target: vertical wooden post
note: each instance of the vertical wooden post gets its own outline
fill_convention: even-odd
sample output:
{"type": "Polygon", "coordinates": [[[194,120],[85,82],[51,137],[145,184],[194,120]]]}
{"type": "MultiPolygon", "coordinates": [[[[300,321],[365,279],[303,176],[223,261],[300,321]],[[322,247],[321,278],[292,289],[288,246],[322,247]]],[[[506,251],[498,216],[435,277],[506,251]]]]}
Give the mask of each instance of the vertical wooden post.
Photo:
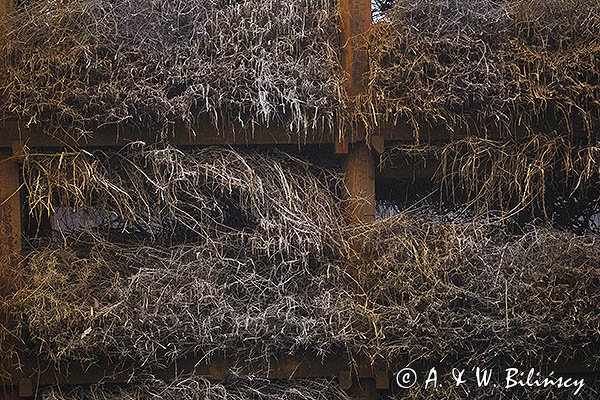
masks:
{"type": "MultiPolygon", "coordinates": [[[[1,45],[7,31],[8,26],[7,15],[12,12],[14,5],[14,0],[0,0],[0,43],[1,45]]],[[[2,60],[5,57],[0,57],[2,60]]]]}
{"type": "MultiPolygon", "coordinates": [[[[341,0],[340,6],[341,10],[342,26],[343,66],[347,76],[347,91],[350,96],[357,96],[366,90],[365,76],[369,68],[366,36],[371,26],[371,0],[341,0]]],[[[346,165],[346,183],[350,193],[350,213],[352,222],[365,222],[372,221],[375,216],[375,172],[374,157],[366,144],[358,143],[353,146],[348,155],[346,165]]]]}
{"type": "MultiPolygon", "coordinates": [[[[13,12],[14,8],[14,0],[0,0],[0,49],[3,49],[7,39],[7,34],[9,31],[9,21],[8,16],[13,12]]],[[[0,56],[0,75],[2,72],[2,70],[8,68],[10,61],[10,56],[1,51],[0,56]]],[[[5,123],[1,120],[4,116],[0,115],[0,123],[5,123]]]]}
{"type": "Polygon", "coordinates": [[[371,151],[365,143],[356,143],[352,148],[347,158],[345,172],[346,183],[350,196],[350,213],[351,221],[355,223],[362,222],[369,222],[375,219],[376,204],[375,199],[375,163],[374,156],[371,151]]]}
{"type": "Polygon", "coordinates": [[[19,193],[20,181],[19,169],[18,165],[15,161],[10,159],[11,151],[7,149],[0,149],[0,295],[6,295],[12,284],[10,277],[14,275],[9,272],[14,261],[21,251],[21,202],[19,193]]]}
{"type": "MultiPolygon", "coordinates": [[[[365,77],[369,70],[367,46],[367,34],[371,26],[371,0],[340,0],[342,24],[343,67],[347,77],[346,88],[349,96],[358,96],[366,90],[366,81],[365,77]]],[[[351,223],[361,223],[373,221],[375,217],[376,206],[375,199],[375,160],[371,150],[365,142],[353,144],[348,150],[348,138],[344,138],[343,144],[336,147],[336,153],[341,154],[347,153],[345,168],[345,182],[349,191],[349,211],[351,223]]],[[[352,377],[348,374],[340,374],[340,387],[347,389],[352,398],[364,400],[373,400],[377,398],[377,389],[374,381],[363,381],[357,380],[351,389],[352,377]]],[[[359,267],[351,261],[355,255],[351,255],[349,265],[351,269],[351,274],[360,275],[359,267]]],[[[350,243],[354,251],[361,247],[361,243],[350,243]]]]}
{"type": "MultiPolygon", "coordinates": [[[[7,159],[12,155],[10,149],[0,149],[0,296],[5,295],[12,282],[7,281],[12,274],[7,273],[15,255],[19,253],[21,248],[21,210],[20,197],[17,192],[19,188],[19,169],[17,163],[7,159]]],[[[12,0],[0,0],[0,45],[3,44],[8,27],[7,15],[11,12],[14,4],[12,0]]],[[[7,60],[4,54],[0,54],[0,68],[5,68],[7,60]]]]}
{"type": "Polygon", "coordinates": [[[342,36],[343,66],[347,76],[347,88],[349,96],[356,96],[365,90],[365,86],[364,75],[369,71],[368,54],[366,46],[367,42],[366,36],[371,26],[371,0],[341,0],[340,4],[342,23],[342,36]]]}

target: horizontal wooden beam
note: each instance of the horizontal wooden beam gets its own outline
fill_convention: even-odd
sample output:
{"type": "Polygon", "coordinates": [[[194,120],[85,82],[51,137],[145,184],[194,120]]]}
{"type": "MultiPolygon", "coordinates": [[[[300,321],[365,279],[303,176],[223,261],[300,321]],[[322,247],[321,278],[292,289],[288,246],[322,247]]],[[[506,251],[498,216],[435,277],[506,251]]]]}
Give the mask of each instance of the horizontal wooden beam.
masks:
{"type": "MultiPolygon", "coordinates": [[[[331,131],[312,131],[303,136],[291,134],[284,127],[276,126],[267,127],[259,126],[251,131],[232,126],[217,129],[206,119],[193,129],[183,126],[175,126],[172,134],[165,138],[166,142],[178,146],[232,145],[236,146],[329,144],[337,146],[337,152],[344,153],[346,145],[358,142],[364,142],[367,135],[364,129],[358,128],[343,143],[339,143],[337,132],[331,131]]],[[[99,129],[89,136],[79,139],[49,136],[40,127],[28,128],[13,120],[0,121],[0,148],[15,148],[15,142],[19,141],[31,148],[48,148],[81,147],[89,148],[104,147],[119,147],[132,142],[140,141],[150,144],[160,141],[155,132],[147,129],[138,129],[111,126],[99,129]]],[[[403,123],[376,127],[371,134],[373,144],[378,150],[385,142],[386,146],[395,142],[405,142],[414,143],[415,133],[411,125],[403,123]]],[[[467,137],[467,130],[459,130],[451,132],[443,126],[423,127],[419,136],[421,142],[445,141],[467,137]]],[[[498,135],[488,132],[487,137],[492,138],[498,135]]]]}
{"type": "MultiPolygon", "coordinates": [[[[176,126],[165,141],[175,146],[202,146],[219,145],[252,146],[267,145],[271,146],[288,145],[329,144],[336,147],[337,153],[345,153],[345,146],[358,142],[364,142],[367,136],[365,129],[359,127],[343,142],[339,142],[337,131],[312,131],[303,136],[292,134],[285,128],[280,126],[258,126],[253,131],[245,130],[231,125],[217,130],[207,119],[192,129],[184,126],[176,126]]],[[[149,144],[156,143],[159,139],[153,130],[111,126],[99,129],[89,136],[81,139],[51,137],[38,127],[28,128],[13,120],[0,121],[0,148],[14,149],[18,140],[31,148],[53,148],[76,147],[92,148],[107,147],[119,147],[135,141],[141,141],[149,144]]],[[[386,147],[396,143],[415,143],[415,130],[410,124],[402,122],[375,127],[370,134],[370,143],[379,152],[384,142],[386,147]]],[[[473,127],[450,131],[446,126],[439,126],[424,126],[420,128],[419,139],[420,143],[443,142],[464,138],[479,131],[473,127]]],[[[503,137],[498,131],[487,131],[478,133],[490,139],[497,139],[503,137]]],[[[583,139],[587,136],[583,133],[574,135],[583,139]]]]}
{"type": "MultiPolygon", "coordinates": [[[[311,355],[303,355],[293,356],[286,355],[278,357],[272,357],[268,360],[263,359],[241,365],[232,359],[217,358],[201,362],[202,356],[183,358],[167,368],[144,370],[160,379],[167,380],[190,375],[216,380],[222,380],[229,376],[231,367],[235,367],[239,374],[271,379],[331,378],[347,376],[349,380],[366,378],[378,380],[378,387],[385,388],[389,377],[387,369],[378,365],[374,367],[367,358],[358,360],[358,367],[343,355],[332,355],[324,358],[311,355]]],[[[32,382],[38,387],[58,385],[87,385],[99,383],[125,383],[129,381],[135,368],[132,364],[116,367],[107,362],[84,367],[76,363],[63,365],[58,369],[51,365],[39,365],[35,359],[25,359],[21,368],[12,370],[10,379],[0,380],[0,387],[20,386],[22,392],[27,390],[27,382],[32,382]]]]}
{"type": "Polygon", "coordinates": [[[177,146],[227,145],[265,145],[310,144],[333,143],[336,136],[335,132],[315,131],[308,132],[306,136],[289,133],[285,128],[275,126],[271,127],[259,126],[252,130],[231,126],[218,129],[207,120],[200,123],[195,127],[191,128],[179,125],[174,128],[171,134],[163,138],[159,137],[156,132],[148,129],[136,129],[129,127],[120,127],[112,126],[100,128],[87,137],[75,138],[57,135],[49,136],[41,127],[27,128],[13,120],[0,122],[0,147],[11,147],[13,141],[18,140],[30,147],[41,148],[64,147],[100,147],[121,146],[132,142],[141,141],[149,144],[158,142],[162,139],[167,142],[177,146]]]}

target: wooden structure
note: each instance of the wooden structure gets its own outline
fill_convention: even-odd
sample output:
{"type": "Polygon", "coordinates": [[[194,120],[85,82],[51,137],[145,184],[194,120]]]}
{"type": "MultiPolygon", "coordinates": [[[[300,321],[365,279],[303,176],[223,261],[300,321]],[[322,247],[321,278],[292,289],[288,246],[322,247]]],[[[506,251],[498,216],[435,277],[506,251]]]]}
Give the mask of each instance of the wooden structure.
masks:
{"type": "MultiPolygon", "coordinates": [[[[435,165],[420,171],[412,169],[396,169],[377,170],[376,157],[392,142],[412,142],[415,136],[409,124],[399,123],[392,126],[379,127],[371,136],[359,131],[337,142],[331,135],[321,135],[317,132],[308,135],[302,144],[329,146],[332,154],[343,158],[347,184],[352,196],[349,213],[355,221],[370,221],[375,218],[376,178],[412,179],[416,177],[429,178],[435,170],[435,165]]],[[[19,158],[23,144],[33,148],[57,148],[68,147],[75,144],[45,136],[40,130],[27,128],[14,121],[0,121],[0,278],[0,293],[5,294],[11,291],[10,271],[13,266],[13,256],[21,250],[22,227],[19,158]]],[[[361,399],[376,399],[378,390],[387,390],[393,378],[390,371],[372,360],[360,360],[354,365],[342,354],[330,356],[324,360],[307,356],[283,357],[270,362],[248,365],[244,372],[275,379],[331,377],[338,378],[340,386],[361,399]]],[[[52,367],[40,366],[35,359],[25,358],[21,369],[9,371],[11,375],[0,380],[0,395],[7,399],[32,397],[38,387],[50,385],[82,385],[100,382],[122,383],[128,380],[127,368],[114,369],[109,365],[100,365],[84,370],[79,365],[71,365],[68,371],[59,371],[52,367]]],[[[340,0],[340,7],[343,54],[343,66],[348,78],[347,87],[349,95],[359,95],[365,88],[364,74],[368,71],[368,55],[364,47],[371,23],[371,0],[340,0]]],[[[233,130],[218,131],[208,122],[198,123],[193,132],[183,127],[177,127],[170,143],[181,146],[231,145],[240,146],[265,146],[297,144],[298,138],[287,135],[282,127],[259,127],[251,134],[241,135],[233,130]]],[[[222,379],[227,376],[231,362],[226,359],[216,360],[208,364],[198,364],[195,358],[182,359],[174,366],[153,372],[158,377],[168,379],[188,371],[212,379],[222,379]]],[[[149,142],[153,140],[150,132],[136,131],[122,131],[115,128],[100,129],[81,146],[90,148],[117,147],[138,140],[149,142]]],[[[420,137],[436,140],[446,140],[450,137],[459,138],[465,136],[466,132],[449,132],[443,128],[423,128],[420,137]]],[[[0,17],[10,9],[12,0],[0,0],[0,17]]],[[[6,30],[2,25],[0,35],[6,30]]]]}
{"type": "MultiPolygon", "coordinates": [[[[4,295],[11,290],[10,279],[13,255],[20,253],[22,232],[19,157],[23,145],[36,149],[69,147],[76,144],[50,138],[37,129],[29,129],[12,120],[2,120],[0,124],[0,273],[4,295]]],[[[368,360],[353,364],[341,354],[323,360],[308,356],[284,357],[270,362],[247,365],[247,373],[275,379],[328,377],[338,378],[339,384],[356,398],[375,400],[377,389],[388,389],[391,377],[387,370],[368,360]]],[[[384,140],[412,140],[412,133],[408,126],[390,128],[388,132],[371,136],[370,143],[365,143],[365,132],[354,132],[352,137],[337,142],[329,135],[310,134],[302,144],[316,144],[331,147],[332,156],[344,157],[348,185],[356,201],[351,206],[351,214],[355,220],[373,220],[375,213],[375,151],[383,152],[384,140]]],[[[100,382],[121,383],[128,380],[127,367],[116,370],[109,365],[99,365],[85,370],[79,365],[70,365],[67,371],[60,371],[51,366],[40,366],[36,359],[24,358],[20,369],[9,369],[9,376],[0,379],[0,398],[11,399],[33,397],[37,388],[49,385],[86,385],[100,382]]],[[[371,24],[371,0],[341,0],[343,59],[349,93],[357,96],[364,88],[363,75],[368,69],[367,52],[361,48],[371,24]]],[[[179,146],[233,145],[248,146],[297,144],[297,138],[285,134],[285,129],[280,127],[259,127],[250,135],[236,135],[234,130],[218,131],[208,121],[197,124],[194,130],[201,133],[197,135],[182,127],[177,127],[170,142],[179,146]]],[[[165,380],[188,371],[212,379],[222,379],[228,375],[230,363],[227,359],[198,364],[198,359],[189,358],[178,361],[176,366],[151,372],[165,380]]],[[[91,148],[118,147],[130,142],[140,140],[149,142],[153,140],[150,132],[117,130],[103,128],[78,147],[91,148]]],[[[0,21],[12,5],[12,0],[0,0],[0,21]]]]}

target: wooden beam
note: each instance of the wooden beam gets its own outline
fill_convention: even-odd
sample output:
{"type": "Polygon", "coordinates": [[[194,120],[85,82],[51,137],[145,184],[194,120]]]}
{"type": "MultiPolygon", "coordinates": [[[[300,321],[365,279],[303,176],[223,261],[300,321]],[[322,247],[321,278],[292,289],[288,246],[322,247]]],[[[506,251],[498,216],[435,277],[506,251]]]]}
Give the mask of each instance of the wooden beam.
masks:
{"type": "Polygon", "coordinates": [[[340,0],[340,11],[342,22],[342,34],[343,68],[346,73],[347,83],[347,91],[350,96],[355,96],[365,91],[366,85],[365,75],[369,70],[369,65],[367,43],[367,36],[370,29],[372,20],[371,11],[371,0],[340,0]]]}
{"type": "Polygon", "coordinates": [[[374,379],[359,379],[354,381],[352,386],[349,391],[350,398],[358,400],[379,400],[380,398],[378,395],[376,385],[374,379]]]}
{"type": "Polygon", "coordinates": [[[340,141],[336,141],[335,144],[335,154],[348,154],[349,152],[349,143],[347,139],[348,138],[344,138],[340,141]]]}
{"type": "Polygon", "coordinates": [[[21,250],[21,202],[19,190],[20,188],[20,177],[18,165],[11,156],[11,151],[0,150],[0,296],[8,294],[12,287],[14,282],[9,281],[14,274],[10,272],[21,250]]]}
{"type": "MultiPolygon", "coordinates": [[[[366,137],[364,127],[357,127],[352,135],[340,141],[336,132],[314,131],[303,137],[291,134],[283,127],[257,127],[254,132],[243,131],[238,127],[231,126],[218,130],[207,119],[192,129],[179,125],[165,141],[176,146],[198,146],[221,145],[246,146],[274,145],[335,144],[337,154],[345,154],[347,144],[365,141],[366,137]]],[[[119,147],[134,141],[142,141],[148,144],[157,143],[156,132],[146,129],[137,129],[122,127],[105,127],[96,131],[91,136],[77,140],[65,138],[60,139],[50,137],[40,128],[26,128],[13,120],[0,121],[0,148],[12,148],[20,141],[19,146],[26,145],[30,148],[49,148],[79,147],[86,148],[119,147]]],[[[392,146],[396,143],[415,143],[414,128],[408,124],[399,121],[393,124],[376,127],[371,136],[371,146],[379,150],[383,142],[387,146],[392,146]]],[[[501,139],[502,135],[497,131],[477,132],[475,124],[468,129],[457,129],[451,132],[445,126],[421,126],[420,131],[420,143],[447,141],[465,138],[470,134],[479,134],[489,139],[501,139]]],[[[585,140],[587,136],[584,132],[576,132],[573,137],[585,140]]],[[[523,129],[516,129],[513,134],[517,136],[527,134],[523,129]]]]}
{"type": "Polygon", "coordinates": [[[373,149],[379,155],[383,154],[385,150],[385,140],[384,136],[380,135],[370,135],[370,145],[373,149]]]}
{"type": "MultiPolygon", "coordinates": [[[[275,126],[268,127],[257,127],[254,132],[241,131],[232,126],[218,130],[206,119],[193,129],[181,125],[176,127],[171,135],[165,140],[169,143],[178,146],[237,145],[241,146],[252,145],[323,144],[335,144],[336,154],[346,154],[348,144],[365,140],[366,136],[364,129],[359,127],[351,135],[351,141],[348,137],[340,141],[334,132],[309,132],[306,137],[290,134],[284,128],[275,126]]],[[[108,147],[119,147],[135,141],[142,141],[148,144],[157,143],[156,133],[148,129],[137,129],[122,127],[105,127],[96,131],[89,136],[79,139],[50,137],[40,127],[26,128],[14,120],[0,121],[0,148],[14,148],[26,145],[30,148],[52,148],[75,147],[91,148],[108,147]]],[[[407,125],[380,127],[373,136],[390,143],[397,142],[414,142],[412,129],[407,125]]],[[[444,132],[438,129],[434,139],[442,139],[448,137],[444,132]]],[[[430,137],[422,132],[421,137],[430,137]]]]}
{"type": "Polygon", "coordinates": [[[376,204],[375,197],[375,163],[374,156],[368,146],[364,143],[358,143],[353,145],[346,161],[345,170],[345,178],[350,197],[349,202],[349,206],[350,218],[352,222],[369,222],[375,219],[376,204]]]}
{"type": "MultiPolygon", "coordinates": [[[[186,357],[167,367],[163,368],[145,370],[159,379],[170,380],[177,377],[193,375],[213,380],[223,380],[229,376],[233,367],[241,375],[250,375],[267,379],[338,378],[341,386],[347,390],[355,379],[376,379],[383,380],[390,378],[384,376],[387,370],[382,374],[381,368],[372,366],[368,358],[357,359],[359,367],[355,369],[350,361],[343,354],[331,355],[325,358],[307,354],[293,356],[285,355],[271,358],[267,360],[257,360],[243,364],[234,359],[215,358],[209,363],[199,360],[202,355],[186,357]]],[[[11,371],[11,377],[7,380],[0,380],[0,388],[4,385],[10,386],[18,383],[20,392],[35,391],[39,387],[59,385],[88,385],[100,383],[126,383],[131,377],[136,365],[122,365],[118,368],[106,363],[99,363],[85,368],[77,363],[65,364],[59,369],[50,364],[40,365],[36,359],[24,359],[22,367],[11,371]]]]}
{"type": "Polygon", "coordinates": [[[14,386],[5,386],[0,388],[0,399],[5,400],[17,400],[19,399],[18,392],[18,387],[14,386]]]}
{"type": "Polygon", "coordinates": [[[182,125],[176,125],[171,134],[163,138],[159,137],[154,129],[111,126],[102,127],[86,137],[76,138],[50,136],[40,127],[28,128],[14,120],[0,121],[0,147],[11,147],[14,141],[19,141],[31,148],[82,147],[119,147],[132,142],[141,141],[148,144],[152,144],[162,140],[171,144],[179,146],[230,145],[253,145],[324,144],[333,143],[338,134],[334,131],[318,130],[310,131],[306,136],[291,133],[285,127],[277,126],[258,126],[253,130],[243,129],[238,126],[231,125],[218,129],[207,119],[199,121],[193,128],[182,125]]]}
{"type": "MultiPolygon", "coordinates": [[[[13,11],[14,7],[14,0],[0,0],[0,48],[2,48],[6,39],[6,35],[9,29],[7,16],[13,11]]],[[[2,68],[6,65],[7,59],[6,55],[2,54],[0,56],[0,68],[2,68]]]]}
{"type": "MultiPolygon", "coordinates": [[[[367,86],[365,77],[369,70],[369,65],[367,43],[367,36],[370,29],[372,20],[371,11],[371,0],[340,0],[340,9],[342,28],[343,68],[346,74],[346,88],[349,96],[357,96],[364,92],[367,86]]],[[[375,219],[375,165],[374,158],[369,147],[364,143],[356,143],[351,149],[346,161],[346,182],[350,195],[349,214],[352,222],[367,222],[375,219]]]]}

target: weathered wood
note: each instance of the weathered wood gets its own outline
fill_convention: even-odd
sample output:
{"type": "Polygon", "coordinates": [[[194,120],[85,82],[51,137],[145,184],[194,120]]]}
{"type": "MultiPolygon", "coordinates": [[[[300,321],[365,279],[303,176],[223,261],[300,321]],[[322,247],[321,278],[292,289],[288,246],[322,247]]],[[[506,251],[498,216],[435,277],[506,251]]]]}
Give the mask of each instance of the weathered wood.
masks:
{"type": "Polygon", "coordinates": [[[368,222],[374,220],[376,207],[375,190],[375,161],[372,153],[368,146],[364,143],[358,143],[353,146],[346,161],[345,174],[346,184],[348,188],[350,197],[349,202],[349,211],[352,222],[368,222]]]}
{"type": "Polygon", "coordinates": [[[28,377],[30,378],[24,378],[19,381],[19,397],[33,397],[34,393],[33,377],[28,377]]]}
{"type": "Polygon", "coordinates": [[[374,151],[379,155],[381,155],[385,150],[385,140],[384,136],[380,135],[372,135],[368,138],[370,138],[370,144],[374,151]]]}
{"type": "Polygon", "coordinates": [[[390,385],[390,375],[388,369],[385,367],[376,367],[374,373],[375,371],[375,381],[376,389],[389,389],[390,385]]]}
{"type": "Polygon", "coordinates": [[[367,43],[367,36],[372,23],[371,10],[371,0],[341,0],[340,5],[340,11],[342,22],[342,36],[343,66],[346,73],[348,94],[351,96],[356,96],[365,90],[366,84],[365,75],[369,69],[367,43]]]}
{"type": "Polygon", "coordinates": [[[4,151],[0,150],[0,295],[6,295],[11,289],[14,284],[10,280],[13,275],[10,271],[16,258],[19,254],[21,249],[21,200],[19,192],[20,184],[19,168],[16,162],[12,159],[10,151],[4,151]]]}
{"type": "MultiPolygon", "coordinates": [[[[2,48],[6,39],[6,34],[8,31],[8,26],[7,15],[13,11],[14,5],[14,0],[0,0],[0,48],[2,48]]],[[[3,68],[6,64],[8,60],[5,54],[0,54],[0,68],[3,68]]]]}
{"type": "Polygon", "coordinates": [[[340,141],[335,142],[335,153],[338,154],[348,154],[349,150],[349,143],[347,139],[348,138],[344,138],[340,141]]]}
{"type": "MultiPolygon", "coordinates": [[[[9,295],[15,291],[15,277],[14,268],[21,249],[21,201],[19,191],[19,168],[12,158],[10,151],[0,149],[0,302],[3,297],[9,295]]],[[[10,330],[10,322],[5,314],[0,311],[0,329],[6,329],[10,330]]],[[[0,363],[4,364],[10,362],[8,354],[4,353],[5,349],[0,349],[0,363]]],[[[15,396],[15,394],[11,389],[6,395],[7,399],[15,396]]]]}
{"type": "Polygon", "coordinates": [[[43,148],[80,146],[85,147],[100,147],[121,146],[131,142],[140,141],[150,144],[161,141],[180,146],[215,145],[263,145],[310,144],[333,143],[338,132],[317,130],[309,132],[306,136],[290,133],[286,128],[278,126],[258,126],[253,130],[244,130],[240,127],[231,125],[218,129],[207,119],[199,121],[195,127],[187,127],[183,125],[177,125],[167,137],[160,137],[157,131],[150,129],[136,129],[129,127],[108,126],[100,128],[88,136],[76,139],[65,137],[54,137],[47,134],[39,127],[28,129],[14,120],[7,120],[0,122],[0,147],[10,147],[13,141],[18,140],[30,147],[43,148]]]}
{"type": "MultiPolygon", "coordinates": [[[[177,146],[233,145],[238,146],[305,144],[335,144],[337,154],[345,154],[345,145],[366,140],[365,127],[357,127],[351,135],[340,141],[336,132],[314,131],[305,136],[291,134],[284,128],[275,126],[267,127],[257,127],[254,132],[245,132],[230,126],[218,130],[206,119],[193,130],[179,125],[165,141],[177,146]]],[[[0,148],[12,148],[16,140],[31,148],[54,148],[78,146],[85,148],[118,147],[134,141],[142,141],[149,144],[157,142],[156,132],[147,129],[143,130],[123,127],[105,127],[96,131],[90,136],[77,141],[70,139],[59,139],[50,137],[39,128],[27,129],[13,120],[0,121],[0,148]]],[[[388,148],[395,143],[414,143],[415,139],[413,126],[402,122],[391,125],[383,125],[375,128],[371,135],[371,146],[379,150],[382,140],[388,148]]],[[[419,137],[422,143],[434,141],[446,141],[466,138],[469,132],[477,134],[477,130],[457,129],[451,132],[445,126],[422,126],[419,137]]],[[[490,131],[485,134],[487,139],[498,139],[502,137],[499,131],[490,131]]],[[[575,132],[574,137],[585,139],[585,132],[575,132]]],[[[522,130],[515,130],[515,135],[520,135],[522,130]]]]}
{"type": "MultiPolygon", "coordinates": [[[[232,359],[214,358],[209,363],[198,361],[202,356],[182,358],[167,368],[145,370],[160,379],[169,380],[177,377],[192,375],[214,380],[221,380],[229,376],[231,368],[235,366],[238,374],[271,379],[330,378],[338,378],[342,388],[349,389],[355,379],[374,378],[382,380],[382,370],[371,366],[369,359],[366,358],[359,360],[359,368],[353,368],[352,364],[344,355],[332,355],[324,359],[311,355],[303,355],[293,356],[286,355],[271,358],[267,363],[264,359],[241,365],[232,359]]],[[[118,368],[108,363],[99,362],[95,365],[86,368],[76,363],[65,365],[59,370],[51,365],[39,365],[37,359],[22,359],[22,368],[10,371],[11,377],[7,380],[0,379],[0,385],[13,385],[19,383],[20,390],[27,391],[31,381],[34,391],[39,387],[58,385],[89,385],[101,382],[108,383],[124,383],[131,379],[131,373],[135,368],[134,364],[122,365],[118,368]]]]}
{"type": "MultiPolygon", "coordinates": [[[[366,83],[365,76],[369,70],[369,65],[367,45],[367,36],[371,26],[371,0],[340,0],[340,11],[342,26],[343,67],[346,74],[346,87],[349,96],[356,96],[366,91],[366,83]]],[[[363,143],[358,143],[350,150],[346,163],[346,183],[350,192],[350,214],[352,222],[365,222],[373,220],[375,216],[375,163],[369,147],[363,143]]]]}

